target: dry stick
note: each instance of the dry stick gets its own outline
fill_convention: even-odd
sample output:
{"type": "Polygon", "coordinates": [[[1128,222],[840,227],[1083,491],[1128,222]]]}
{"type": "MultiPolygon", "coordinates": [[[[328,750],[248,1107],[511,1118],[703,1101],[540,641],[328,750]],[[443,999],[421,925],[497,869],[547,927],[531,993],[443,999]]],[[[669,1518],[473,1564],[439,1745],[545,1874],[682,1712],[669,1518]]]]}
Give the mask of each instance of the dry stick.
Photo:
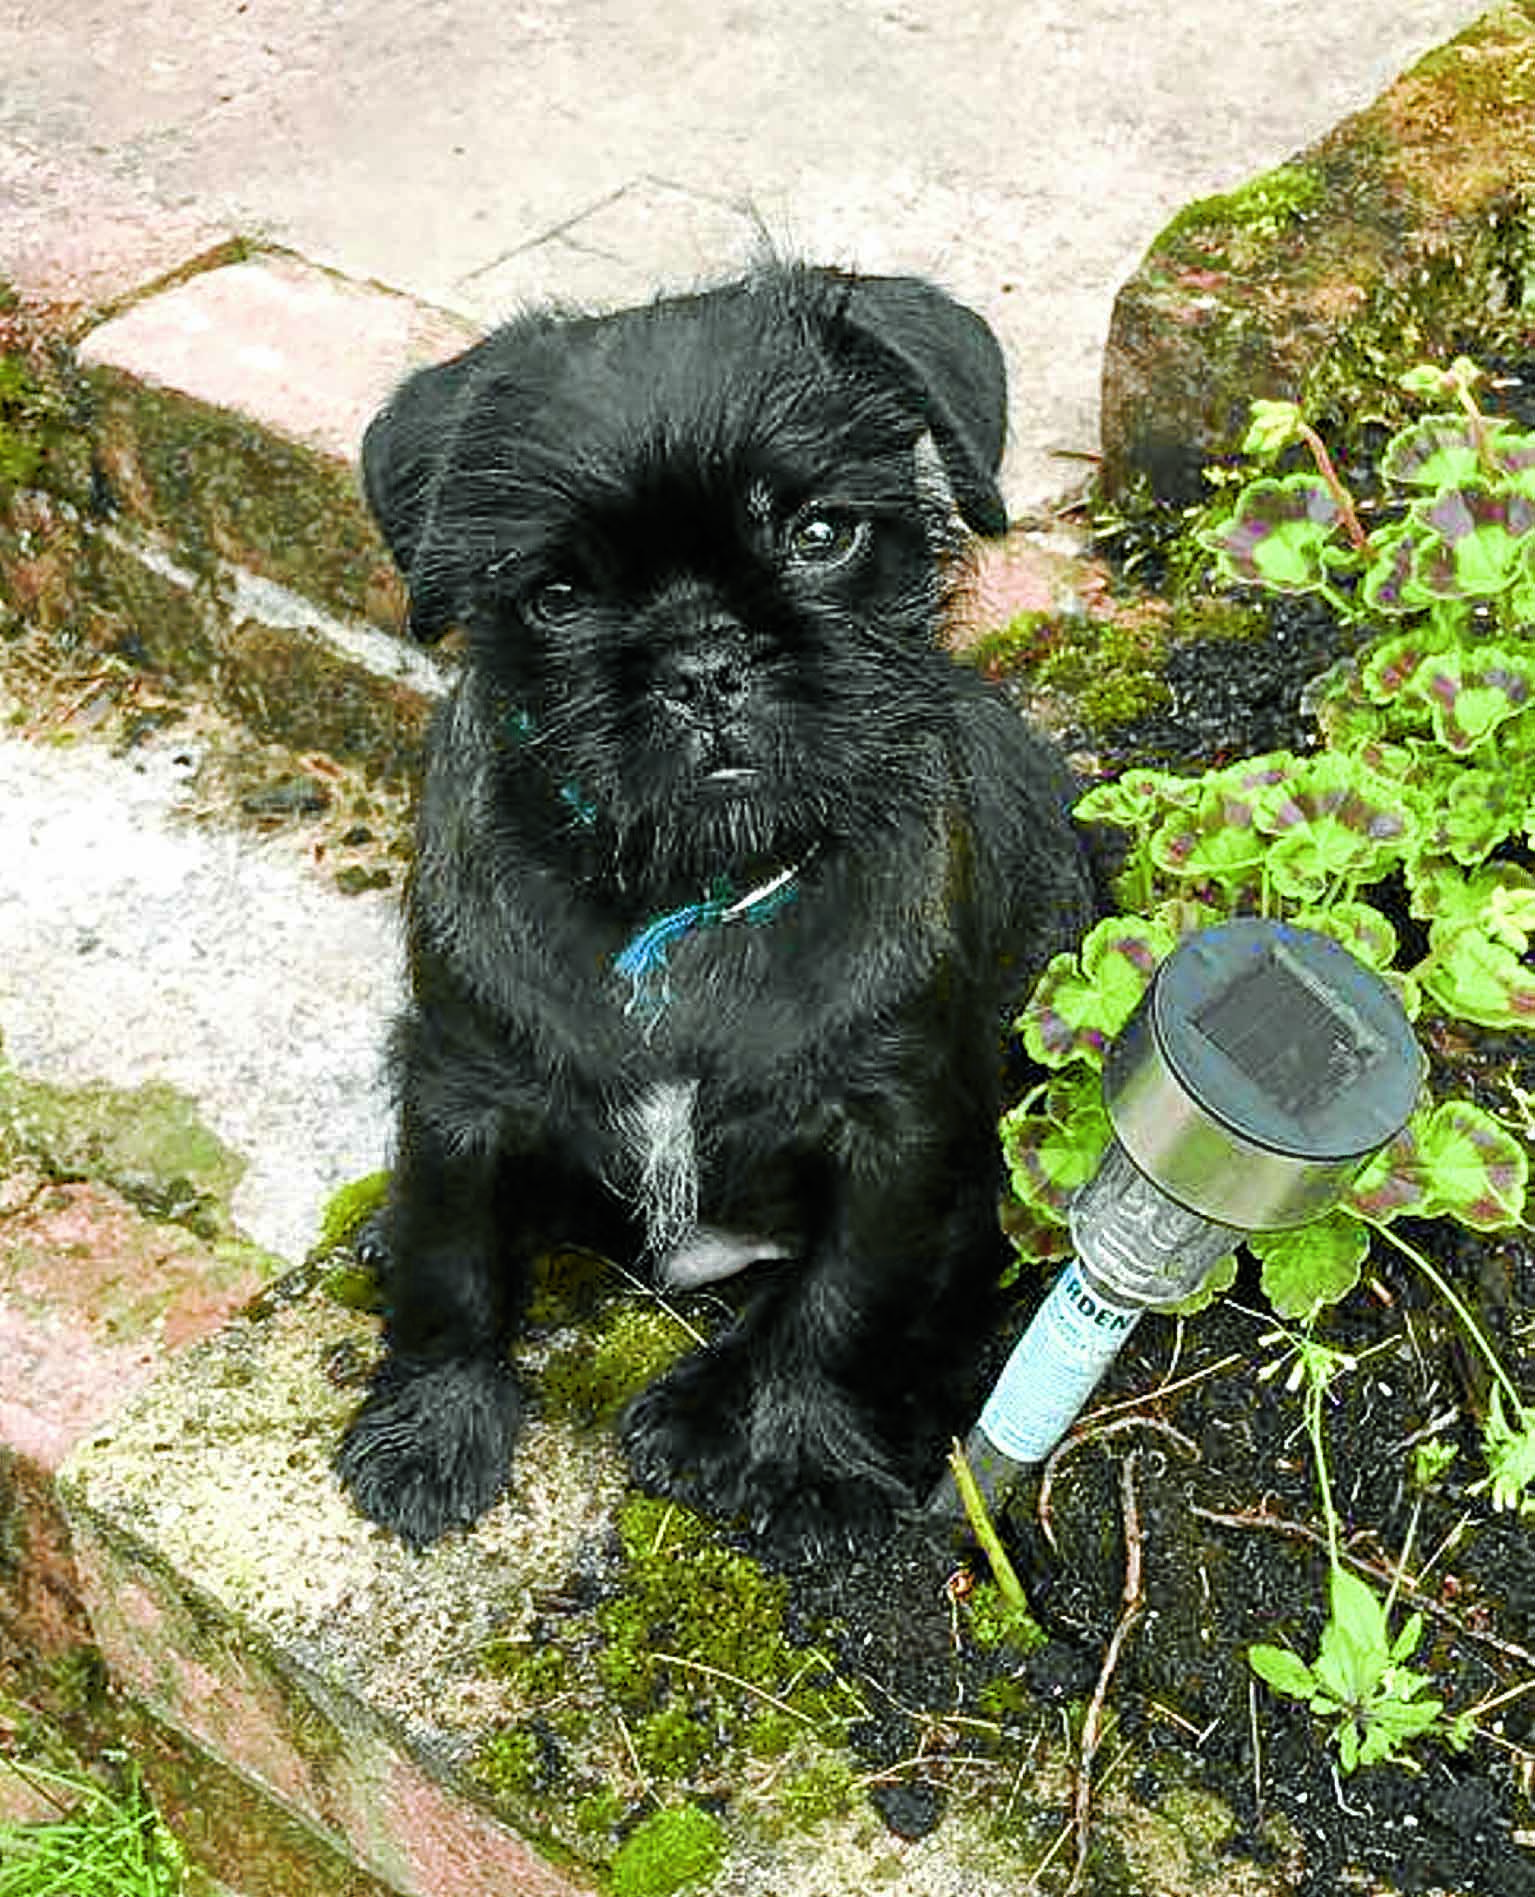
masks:
{"type": "MultiPolygon", "coordinates": [[[[1535,1667],[1535,1653],[1517,1644],[1475,1628],[1421,1590],[1412,1582],[1404,1579],[1396,1591],[1413,1606],[1450,1627],[1465,1639],[1482,1645],[1524,1665],[1535,1667]]],[[[1262,1513],[1226,1513],[1208,1509],[1190,1502],[1190,1514],[1215,1524],[1240,1529],[1267,1529],[1308,1543],[1326,1552],[1329,1544],[1326,1535],[1305,1524],[1262,1513]]],[[[1339,1559],[1348,1566],[1375,1581],[1390,1586],[1394,1568],[1358,1556],[1340,1548],[1339,1559]]]]}
{"type": "Polygon", "coordinates": [[[1097,1440],[1135,1428],[1153,1429],[1168,1437],[1174,1444],[1196,1460],[1201,1459],[1198,1445],[1189,1437],[1162,1419],[1135,1413],[1097,1426],[1091,1419],[1076,1429],[1057,1446],[1046,1460],[1036,1507],[1042,1533],[1052,1550],[1058,1550],[1051,1514],[1051,1503],[1056,1475],[1060,1464],[1069,1454],[1097,1440]]]}
{"type": "Polygon", "coordinates": [[[1126,1546],[1125,1574],[1122,1590],[1122,1610],[1107,1651],[1084,1721],[1075,1790],[1073,1824],[1076,1834],[1076,1862],[1065,1896],[1074,1897],[1086,1873],[1090,1833],[1093,1765],[1102,1736],[1102,1716],[1110,1683],[1124,1645],[1145,1610],[1142,1571],[1143,1544],[1133,1472],[1138,1452],[1132,1450],[1123,1463],[1121,1474],[1122,1519],[1126,1546]]]}

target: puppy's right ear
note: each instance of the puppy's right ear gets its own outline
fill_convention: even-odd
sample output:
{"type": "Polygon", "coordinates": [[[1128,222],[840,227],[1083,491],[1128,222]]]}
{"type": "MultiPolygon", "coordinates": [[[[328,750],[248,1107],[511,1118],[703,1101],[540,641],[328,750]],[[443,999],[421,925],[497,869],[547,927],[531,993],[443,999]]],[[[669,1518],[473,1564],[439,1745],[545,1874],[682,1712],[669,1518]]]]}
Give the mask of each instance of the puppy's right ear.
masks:
{"type": "Polygon", "coordinates": [[[457,602],[452,565],[442,557],[438,515],[445,476],[471,400],[484,342],[447,362],[416,371],[400,387],[368,425],[361,448],[362,483],[366,500],[410,591],[409,630],[424,643],[441,638],[452,622],[457,602]]]}

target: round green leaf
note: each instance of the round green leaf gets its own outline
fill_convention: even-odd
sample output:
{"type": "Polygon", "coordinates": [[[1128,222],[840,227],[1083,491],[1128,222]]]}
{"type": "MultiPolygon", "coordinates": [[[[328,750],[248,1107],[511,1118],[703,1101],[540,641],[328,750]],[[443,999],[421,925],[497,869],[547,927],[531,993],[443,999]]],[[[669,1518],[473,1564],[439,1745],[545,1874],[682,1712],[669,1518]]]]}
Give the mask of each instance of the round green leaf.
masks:
{"type": "Polygon", "coordinates": [[[1486,1113],[1467,1101],[1454,1100],[1441,1103],[1429,1117],[1421,1136],[1420,1165],[1428,1187],[1431,1212],[1447,1214],[1475,1230],[1490,1231],[1515,1227],[1522,1218],[1529,1171],[1529,1157],[1520,1142],[1486,1113]]]}
{"type": "Polygon", "coordinates": [[[1101,1065],[1103,1052],[1140,1000],[1156,968],[1176,943],[1171,931],[1149,919],[1131,916],[1107,918],[1088,933],[1078,957],[1067,953],[1052,958],[1018,1024],[1030,1056],[1042,1065],[1056,1067],[1075,1059],[1101,1065]]]}
{"type": "Polygon", "coordinates": [[[1313,475],[1298,474],[1279,479],[1259,479],[1242,490],[1235,512],[1201,535],[1202,543],[1217,553],[1229,578],[1282,591],[1308,591],[1323,584],[1328,576],[1323,552],[1332,544],[1341,513],[1325,482],[1313,475]]]}
{"type": "Polygon", "coordinates": [[[1262,1289],[1278,1315],[1288,1319],[1304,1319],[1321,1305],[1337,1302],[1354,1287],[1369,1248],[1369,1234],[1359,1220],[1338,1209],[1322,1218],[1290,1231],[1249,1235],[1247,1243],[1262,1264],[1262,1289]]]}
{"type": "Polygon", "coordinates": [[[1293,1651],[1263,1643],[1256,1643],[1248,1649],[1249,1662],[1255,1672],[1274,1690],[1286,1696],[1301,1699],[1309,1699],[1315,1687],[1315,1681],[1310,1667],[1293,1651]]]}

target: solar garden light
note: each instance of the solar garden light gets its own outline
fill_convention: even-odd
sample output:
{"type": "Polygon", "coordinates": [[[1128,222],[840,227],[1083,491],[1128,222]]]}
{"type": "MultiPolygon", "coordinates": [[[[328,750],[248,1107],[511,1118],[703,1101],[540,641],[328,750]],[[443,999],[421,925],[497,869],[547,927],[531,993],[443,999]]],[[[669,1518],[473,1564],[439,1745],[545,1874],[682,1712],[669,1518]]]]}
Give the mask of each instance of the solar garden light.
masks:
{"type": "MultiPolygon", "coordinates": [[[[1143,1313],[1186,1299],[1246,1232],[1292,1228],[1314,1219],[1338,1201],[1361,1166],[1405,1126],[1419,1091],[1424,1061],[1393,990],[1336,942],[1316,932],[1247,918],[1188,937],[1164,963],[1104,1059],[1103,1092],[1114,1135],[1095,1176],[1075,1194],[1068,1213],[1075,1253],[1012,1352],[965,1444],[966,1457],[989,1506],[1000,1503],[1028,1466],[1042,1460],[1062,1436],[1143,1313]]],[[[962,1512],[954,1477],[946,1474],[931,1498],[932,1511],[956,1519],[962,1512]]]]}

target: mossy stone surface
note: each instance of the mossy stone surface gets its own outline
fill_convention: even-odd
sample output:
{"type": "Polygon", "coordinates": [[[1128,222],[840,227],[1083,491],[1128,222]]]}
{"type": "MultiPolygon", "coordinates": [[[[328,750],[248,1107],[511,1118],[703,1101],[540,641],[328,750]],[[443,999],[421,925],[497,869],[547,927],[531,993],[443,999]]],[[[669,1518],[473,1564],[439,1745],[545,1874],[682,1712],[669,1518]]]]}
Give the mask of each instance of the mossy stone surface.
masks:
{"type": "Polygon", "coordinates": [[[0,1055],[0,1171],[26,1160],[51,1180],[93,1180],[107,1185],[149,1216],[182,1224],[205,1239],[232,1236],[227,1203],[246,1166],[201,1121],[192,1103],[168,1084],[153,1081],[129,1090],[100,1085],[56,1086],[16,1072],[0,1055]]]}
{"type": "Polygon", "coordinates": [[[1159,500],[1183,505],[1202,499],[1202,465],[1237,449],[1253,397],[1296,400],[1315,418],[1389,418],[1399,411],[1391,377],[1401,368],[1522,327],[1530,307],[1535,260],[1529,189],[1535,170],[1535,3],[1505,0],[1446,46],[1428,55],[1370,105],[1285,164],[1226,195],[1194,203],[1171,220],[1116,300],[1103,372],[1101,494],[1118,501],[1144,483],[1159,500]]]}

